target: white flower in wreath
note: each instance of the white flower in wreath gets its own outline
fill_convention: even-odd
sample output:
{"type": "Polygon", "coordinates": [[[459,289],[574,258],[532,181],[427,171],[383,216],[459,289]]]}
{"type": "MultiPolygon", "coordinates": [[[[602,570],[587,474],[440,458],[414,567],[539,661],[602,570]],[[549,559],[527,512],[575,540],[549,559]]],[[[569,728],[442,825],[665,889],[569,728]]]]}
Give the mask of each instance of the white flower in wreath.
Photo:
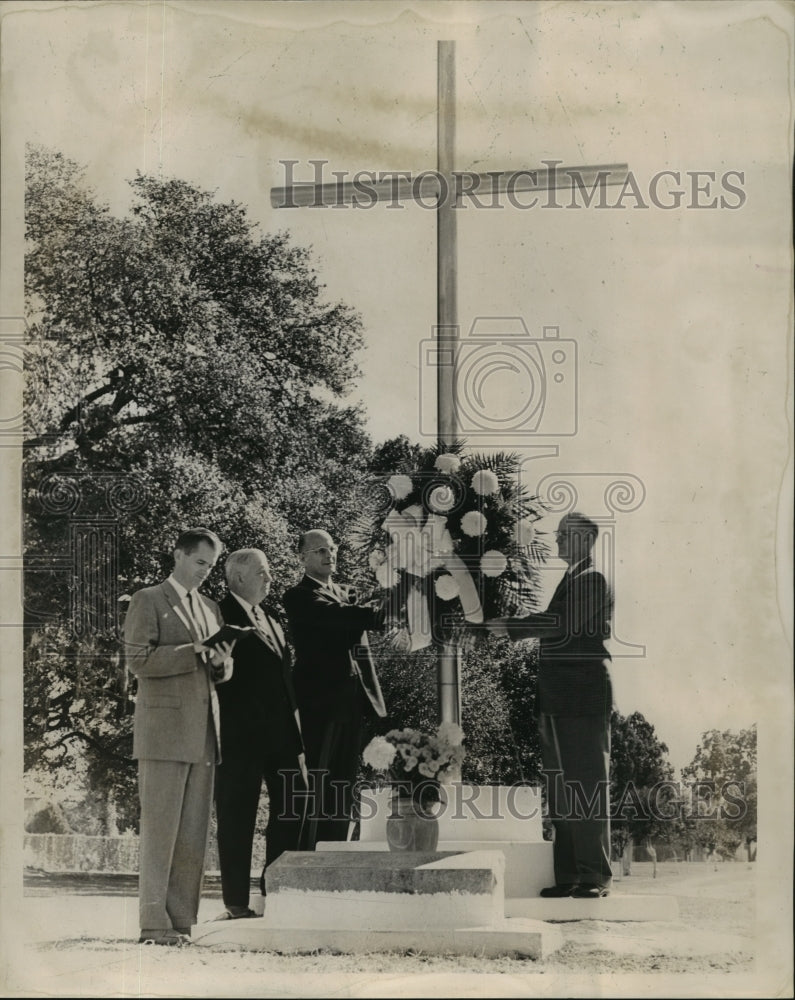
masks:
{"type": "Polygon", "coordinates": [[[372,739],[363,752],[363,762],[377,770],[385,770],[390,767],[394,760],[396,752],[394,745],[384,737],[378,735],[372,739]]]}
{"type": "Polygon", "coordinates": [[[386,554],[381,548],[374,548],[370,554],[368,559],[368,563],[371,569],[374,571],[386,562],[386,554]]]}
{"type": "Polygon", "coordinates": [[[461,461],[457,455],[449,453],[444,453],[437,456],[434,465],[436,469],[444,473],[453,474],[457,472],[460,467],[461,461]]]}
{"type": "Polygon", "coordinates": [[[501,552],[497,550],[489,550],[482,555],[480,562],[480,567],[483,574],[488,577],[495,578],[503,574],[507,568],[508,563],[505,555],[501,552]]]}
{"type": "Polygon", "coordinates": [[[487,527],[487,520],[479,511],[470,511],[462,517],[461,526],[464,533],[472,537],[480,536],[484,533],[487,527]]]}
{"type": "Polygon", "coordinates": [[[431,511],[437,514],[443,514],[448,512],[455,506],[456,500],[455,494],[452,488],[446,485],[436,487],[432,490],[428,499],[428,505],[431,511]]]}
{"type": "Polygon", "coordinates": [[[435,592],[441,600],[447,601],[452,600],[460,595],[460,589],[458,584],[450,574],[445,574],[438,577],[435,583],[435,592]]]}
{"type": "Polygon", "coordinates": [[[486,469],[478,471],[473,475],[471,483],[473,490],[480,495],[487,496],[497,493],[499,490],[499,480],[495,473],[486,469]]]}
{"type": "Polygon", "coordinates": [[[395,499],[399,501],[404,499],[411,493],[413,486],[411,478],[403,474],[397,474],[390,477],[387,484],[388,487],[395,499]]]}
{"type": "Polygon", "coordinates": [[[385,589],[390,589],[398,584],[400,578],[399,573],[388,561],[384,561],[382,564],[376,567],[375,572],[376,579],[379,585],[385,589]]]}

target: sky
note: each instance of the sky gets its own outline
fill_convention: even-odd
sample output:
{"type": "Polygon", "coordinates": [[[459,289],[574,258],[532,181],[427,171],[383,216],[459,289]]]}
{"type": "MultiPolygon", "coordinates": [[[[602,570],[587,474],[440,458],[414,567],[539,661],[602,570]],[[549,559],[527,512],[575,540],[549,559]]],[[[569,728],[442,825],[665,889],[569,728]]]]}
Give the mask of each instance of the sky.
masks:
{"type": "MultiPolygon", "coordinates": [[[[296,160],[295,179],[312,179],[310,160],[327,160],[326,171],[428,171],[436,167],[436,42],[456,40],[457,169],[520,171],[553,159],[568,165],[628,163],[640,194],[602,209],[510,205],[491,210],[468,205],[459,213],[458,282],[462,348],[475,378],[482,357],[533,357],[536,367],[483,375],[480,425],[470,411],[461,433],[473,447],[519,450],[527,487],[560,499],[560,481],[576,489],[577,505],[606,525],[601,562],[611,573],[616,595],[613,678],[620,712],[642,711],[668,746],[676,769],[690,761],[703,731],[760,725],[761,753],[792,745],[788,580],[791,512],[791,285],[790,228],[792,29],[786,6],[772,3],[447,3],[441,4],[121,3],[5,5],[2,42],[6,317],[22,313],[13,296],[22,248],[6,234],[20,222],[19,178],[25,141],[41,142],[82,163],[99,198],[120,215],[130,208],[129,180],[138,172],[183,178],[246,205],[264,232],[287,228],[296,244],[310,246],[329,301],[349,302],[362,315],[366,343],[355,397],[364,404],[375,441],[402,434],[431,444],[434,433],[434,375],[423,353],[436,319],[435,218],[422,206],[275,210],[269,190],[285,182],[284,160],[296,160]],[[537,429],[503,419],[541,388],[546,392],[537,429]],[[557,328],[566,374],[561,384],[553,380],[554,346],[543,328],[557,328]]],[[[561,567],[551,563],[545,584],[551,588],[561,567]]],[[[4,621],[13,624],[13,598],[4,621]]]]}

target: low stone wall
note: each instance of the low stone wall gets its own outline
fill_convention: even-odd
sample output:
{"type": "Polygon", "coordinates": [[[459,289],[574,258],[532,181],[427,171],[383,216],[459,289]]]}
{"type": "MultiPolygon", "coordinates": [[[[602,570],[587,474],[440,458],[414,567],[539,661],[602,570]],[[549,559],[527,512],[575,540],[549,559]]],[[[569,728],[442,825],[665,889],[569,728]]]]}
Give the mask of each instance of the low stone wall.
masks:
{"type": "MultiPolygon", "coordinates": [[[[138,873],[138,836],[132,835],[111,837],[73,834],[25,834],[23,858],[25,867],[48,872],[79,872],[138,873]]],[[[208,847],[205,869],[210,872],[218,870],[217,848],[214,840],[208,847]]]]}

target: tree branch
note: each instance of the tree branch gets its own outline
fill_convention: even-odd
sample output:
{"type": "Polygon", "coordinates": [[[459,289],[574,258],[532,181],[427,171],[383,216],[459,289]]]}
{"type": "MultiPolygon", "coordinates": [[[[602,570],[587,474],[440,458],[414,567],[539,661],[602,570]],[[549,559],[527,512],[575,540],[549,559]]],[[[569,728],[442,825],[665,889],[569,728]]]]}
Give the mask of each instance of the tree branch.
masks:
{"type": "Polygon", "coordinates": [[[54,750],[60,747],[65,747],[68,742],[77,739],[83,740],[89,746],[100,754],[103,758],[113,760],[128,766],[133,766],[134,762],[133,758],[124,756],[116,753],[103,746],[100,742],[84,733],[76,730],[66,734],[46,749],[50,750],[54,750]]]}
{"type": "Polygon", "coordinates": [[[83,396],[77,403],[63,414],[60,423],[60,431],[66,431],[71,423],[77,419],[81,407],[98,399],[111,392],[116,391],[124,373],[122,368],[116,367],[104,377],[109,381],[83,396]]]}

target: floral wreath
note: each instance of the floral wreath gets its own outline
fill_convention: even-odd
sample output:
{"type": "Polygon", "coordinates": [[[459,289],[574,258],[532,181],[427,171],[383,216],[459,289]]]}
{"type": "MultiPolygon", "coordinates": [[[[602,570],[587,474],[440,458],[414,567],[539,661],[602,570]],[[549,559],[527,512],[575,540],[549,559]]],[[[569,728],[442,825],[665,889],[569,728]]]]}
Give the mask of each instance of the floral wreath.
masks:
{"type": "Polygon", "coordinates": [[[547,546],[536,534],[534,523],[546,513],[540,499],[528,495],[519,480],[520,457],[515,454],[463,455],[463,441],[425,450],[414,468],[407,468],[384,479],[379,485],[380,496],[363,515],[355,536],[380,587],[390,592],[390,616],[400,623],[392,643],[403,652],[412,652],[438,642],[459,641],[474,634],[466,625],[481,624],[485,619],[524,613],[538,604],[538,564],[546,560],[547,546]]]}

